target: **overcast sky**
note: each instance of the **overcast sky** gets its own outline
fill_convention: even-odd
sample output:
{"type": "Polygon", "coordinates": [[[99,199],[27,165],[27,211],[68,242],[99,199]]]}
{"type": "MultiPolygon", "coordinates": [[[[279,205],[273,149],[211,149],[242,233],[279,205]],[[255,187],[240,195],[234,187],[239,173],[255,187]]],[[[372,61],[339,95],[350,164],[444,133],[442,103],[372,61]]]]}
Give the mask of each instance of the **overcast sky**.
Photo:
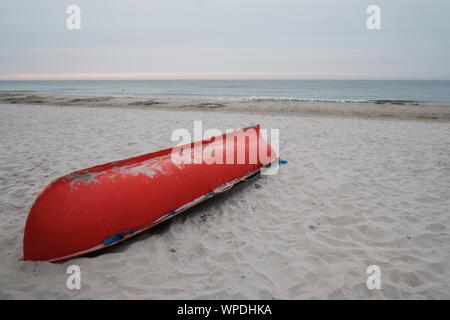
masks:
{"type": "Polygon", "coordinates": [[[302,78],[347,79],[450,79],[450,0],[444,0],[178,0],[0,0],[0,79],[123,78],[302,78]],[[66,9],[71,3],[81,7],[81,30],[74,31],[66,29],[66,9]],[[374,3],[381,8],[381,30],[369,31],[366,26],[366,8],[374,3]]]}

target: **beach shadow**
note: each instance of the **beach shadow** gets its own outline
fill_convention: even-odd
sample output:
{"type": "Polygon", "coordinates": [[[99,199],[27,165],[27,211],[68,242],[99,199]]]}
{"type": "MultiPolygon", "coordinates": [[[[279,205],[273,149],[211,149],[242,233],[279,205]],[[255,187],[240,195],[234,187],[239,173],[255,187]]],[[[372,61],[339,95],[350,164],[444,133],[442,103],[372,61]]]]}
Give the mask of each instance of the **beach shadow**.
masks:
{"type": "Polygon", "coordinates": [[[191,219],[196,216],[204,214],[210,210],[214,206],[225,206],[227,201],[234,197],[236,193],[241,192],[253,186],[256,181],[261,177],[258,174],[256,177],[248,181],[244,181],[240,182],[224,193],[220,193],[185,211],[176,216],[157,225],[145,231],[140,234],[123,241],[117,244],[82,256],[84,258],[95,258],[107,254],[115,254],[127,251],[128,247],[135,243],[147,240],[150,237],[167,232],[171,224],[179,219],[191,219]]]}

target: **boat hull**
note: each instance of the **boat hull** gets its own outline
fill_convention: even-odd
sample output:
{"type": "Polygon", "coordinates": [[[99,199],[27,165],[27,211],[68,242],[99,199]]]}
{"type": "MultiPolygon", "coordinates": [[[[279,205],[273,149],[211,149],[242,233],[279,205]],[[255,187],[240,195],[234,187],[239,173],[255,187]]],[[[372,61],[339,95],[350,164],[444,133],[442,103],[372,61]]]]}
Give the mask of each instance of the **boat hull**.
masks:
{"type": "Polygon", "coordinates": [[[174,147],[141,156],[102,165],[78,171],[57,179],[44,189],[33,204],[27,219],[24,236],[24,259],[39,261],[59,261],[64,260],[113,245],[138,234],[162,222],[256,174],[265,166],[274,161],[275,153],[260,135],[259,126],[245,128],[240,132],[225,135],[179,147],[193,161],[180,163],[173,159],[174,147]],[[216,156],[214,152],[204,155],[205,148],[223,152],[224,156],[222,163],[211,163],[211,157],[216,156]],[[247,155],[245,163],[226,163],[227,154],[237,162],[238,153],[247,155]],[[238,134],[247,134],[250,129],[256,133],[256,139],[237,139],[238,134]],[[259,154],[256,161],[251,161],[251,153],[259,154]],[[230,145],[224,142],[227,138],[236,142],[230,145]],[[265,157],[259,157],[261,149],[265,150],[265,157]]]}

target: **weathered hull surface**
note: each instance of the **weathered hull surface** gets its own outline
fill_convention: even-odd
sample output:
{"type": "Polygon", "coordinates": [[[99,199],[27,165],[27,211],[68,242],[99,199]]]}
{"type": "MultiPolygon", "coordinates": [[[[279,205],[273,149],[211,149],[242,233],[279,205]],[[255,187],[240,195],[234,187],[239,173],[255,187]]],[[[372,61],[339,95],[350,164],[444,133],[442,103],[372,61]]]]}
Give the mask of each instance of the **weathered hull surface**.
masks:
{"type": "Polygon", "coordinates": [[[186,145],[184,150],[191,149],[193,158],[198,157],[199,146],[214,148],[236,158],[239,152],[246,154],[246,162],[239,164],[225,164],[208,162],[208,155],[198,163],[177,165],[171,158],[172,148],[128,159],[93,167],[75,172],[60,178],[53,182],[39,195],[31,209],[26,223],[23,248],[25,260],[54,261],[64,260],[113,245],[138,234],[172,217],[216,194],[227,190],[237,183],[259,172],[261,168],[274,161],[276,156],[270,145],[266,144],[260,135],[259,126],[243,129],[242,133],[252,129],[257,135],[257,140],[238,140],[229,147],[221,138],[229,138],[238,133],[233,133],[186,145]],[[258,146],[267,149],[266,157],[258,156],[257,161],[250,161],[249,152],[259,153],[258,146]]]}

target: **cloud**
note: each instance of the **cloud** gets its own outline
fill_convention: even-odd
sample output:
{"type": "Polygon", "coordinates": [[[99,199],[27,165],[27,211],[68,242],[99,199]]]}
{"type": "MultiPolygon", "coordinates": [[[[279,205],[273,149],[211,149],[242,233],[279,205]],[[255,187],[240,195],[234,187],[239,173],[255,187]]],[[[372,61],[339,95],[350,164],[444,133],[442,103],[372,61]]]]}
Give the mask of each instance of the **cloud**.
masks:
{"type": "Polygon", "coordinates": [[[447,39],[450,29],[450,22],[446,16],[450,9],[450,1],[436,0],[431,3],[418,0],[376,1],[382,10],[382,31],[368,31],[365,23],[367,6],[373,2],[362,0],[213,0],[209,1],[187,0],[156,1],[78,0],[82,15],[82,30],[70,31],[65,28],[66,8],[73,1],[29,1],[2,0],[0,7],[0,79],[16,78],[117,77],[121,78],[138,77],[252,77],[346,78],[378,79],[383,78],[440,78],[450,78],[450,44],[447,39]]]}

